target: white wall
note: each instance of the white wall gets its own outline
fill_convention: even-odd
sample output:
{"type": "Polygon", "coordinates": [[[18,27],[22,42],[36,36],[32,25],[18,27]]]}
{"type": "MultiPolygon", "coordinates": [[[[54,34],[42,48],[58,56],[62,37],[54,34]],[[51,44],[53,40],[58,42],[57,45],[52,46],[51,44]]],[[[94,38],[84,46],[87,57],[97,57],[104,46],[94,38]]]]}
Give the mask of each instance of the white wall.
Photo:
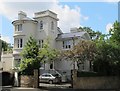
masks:
{"type": "Polygon", "coordinates": [[[11,54],[5,54],[1,56],[1,60],[3,69],[3,71],[10,71],[12,69],[13,65],[13,55],[11,54]]]}

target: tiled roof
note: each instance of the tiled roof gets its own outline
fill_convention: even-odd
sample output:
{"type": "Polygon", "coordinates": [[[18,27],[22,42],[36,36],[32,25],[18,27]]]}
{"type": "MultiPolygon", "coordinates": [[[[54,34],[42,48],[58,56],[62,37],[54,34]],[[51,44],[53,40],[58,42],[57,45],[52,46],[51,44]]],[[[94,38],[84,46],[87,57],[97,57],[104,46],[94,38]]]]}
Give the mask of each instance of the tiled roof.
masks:
{"type": "Polygon", "coordinates": [[[78,37],[82,37],[86,32],[84,31],[80,31],[82,32],[69,33],[67,33],[59,34],[57,38],[55,39],[58,40],[68,38],[78,37]]]}

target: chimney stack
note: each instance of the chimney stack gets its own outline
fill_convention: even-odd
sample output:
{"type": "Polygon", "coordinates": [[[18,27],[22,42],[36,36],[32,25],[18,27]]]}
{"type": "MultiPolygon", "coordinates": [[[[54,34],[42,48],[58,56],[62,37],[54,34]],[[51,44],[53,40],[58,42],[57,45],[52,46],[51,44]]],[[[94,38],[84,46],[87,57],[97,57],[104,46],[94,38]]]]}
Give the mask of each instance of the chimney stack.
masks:
{"type": "Polygon", "coordinates": [[[26,17],[27,17],[27,14],[25,12],[21,11],[19,11],[18,15],[18,19],[21,20],[26,17]]]}

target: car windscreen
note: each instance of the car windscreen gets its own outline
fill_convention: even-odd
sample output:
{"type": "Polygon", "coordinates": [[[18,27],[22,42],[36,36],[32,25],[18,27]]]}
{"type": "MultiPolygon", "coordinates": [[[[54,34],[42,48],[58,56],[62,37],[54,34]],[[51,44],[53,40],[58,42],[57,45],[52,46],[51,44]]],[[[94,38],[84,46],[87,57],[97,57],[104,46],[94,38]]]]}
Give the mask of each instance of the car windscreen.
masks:
{"type": "Polygon", "coordinates": [[[59,74],[51,74],[56,77],[60,77],[59,74]]]}

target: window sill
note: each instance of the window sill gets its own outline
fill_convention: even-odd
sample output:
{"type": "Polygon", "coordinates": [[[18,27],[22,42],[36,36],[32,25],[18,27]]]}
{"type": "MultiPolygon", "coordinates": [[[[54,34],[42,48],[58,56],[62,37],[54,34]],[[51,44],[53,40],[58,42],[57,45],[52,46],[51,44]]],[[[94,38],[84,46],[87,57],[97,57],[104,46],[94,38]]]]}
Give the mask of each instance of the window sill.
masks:
{"type": "Polygon", "coordinates": [[[16,50],[20,50],[24,48],[22,48],[13,48],[16,50]]]}
{"type": "Polygon", "coordinates": [[[61,48],[64,50],[70,50],[72,48],[61,48]]]}
{"type": "Polygon", "coordinates": [[[45,30],[43,29],[38,30],[41,32],[45,30]]]}
{"type": "Polygon", "coordinates": [[[23,30],[19,31],[14,31],[17,32],[22,32],[23,30]]]}

